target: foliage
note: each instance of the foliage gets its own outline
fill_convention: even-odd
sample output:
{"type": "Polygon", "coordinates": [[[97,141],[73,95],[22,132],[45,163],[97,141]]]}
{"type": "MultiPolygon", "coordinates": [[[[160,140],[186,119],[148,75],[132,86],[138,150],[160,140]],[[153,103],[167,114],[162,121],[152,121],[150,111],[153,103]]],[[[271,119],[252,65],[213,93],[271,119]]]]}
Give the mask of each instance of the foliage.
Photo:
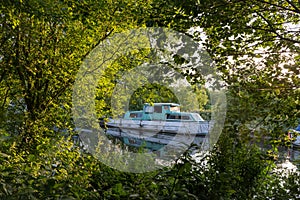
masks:
{"type": "Polygon", "coordinates": [[[226,126],[237,126],[236,132],[231,134],[235,137],[249,138],[251,136],[262,138],[269,138],[268,142],[276,149],[279,144],[290,145],[286,142],[286,134],[288,129],[295,126],[298,122],[299,116],[299,77],[300,69],[298,64],[299,40],[297,24],[299,20],[299,3],[294,1],[211,1],[207,1],[193,2],[194,7],[189,4],[183,4],[183,10],[188,14],[192,13],[194,22],[194,27],[199,27],[193,31],[194,38],[202,42],[205,48],[214,60],[222,78],[225,82],[228,91],[227,100],[229,101],[226,126]]]}
{"type": "MultiPolygon", "coordinates": [[[[292,199],[299,198],[299,174],[295,173],[285,176],[273,172],[276,156],[270,155],[263,146],[256,146],[257,142],[266,141],[273,148],[271,152],[276,152],[278,145],[288,145],[290,141],[285,140],[286,130],[296,124],[299,117],[299,32],[298,28],[300,8],[298,1],[265,1],[261,0],[247,1],[208,0],[194,1],[134,1],[130,0],[120,1],[74,1],[70,0],[60,1],[15,0],[1,2],[0,31],[0,169],[0,199],[180,199],[292,199]],[[228,90],[227,97],[228,104],[226,121],[221,139],[211,152],[200,157],[198,163],[192,158],[189,151],[176,161],[174,165],[150,173],[137,174],[121,172],[104,165],[92,156],[75,145],[71,138],[75,133],[71,117],[72,85],[81,62],[92,49],[112,34],[125,30],[144,26],[163,26],[191,34],[195,40],[199,40],[215,62],[228,90]],[[187,31],[192,27],[193,33],[187,31]],[[201,35],[205,30],[205,38],[201,35]]],[[[109,67],[105,75],[99,82],[96,99],[98,116],[112,114],[109,106],[113,90],[123,73],[149,61],[149,50],[141,50],[122,57],[109,67]]],[[[139,96],[143,96],[143,101],[163,101],[167,98],[176,101],[171,92],[161,93],[166,88],[155,83],[135,90],[131,100],[133,105],[141,105],[139,96]]],[[[201,105],[207,105],[208,97],[204,89],[195,86],[193,90],[201,105]]],[[[185,63],[182,58],[174,56],[169,66],[173,67],[185,63]]],[[[190,80],[197,80],[199,74],[180,72],[190,80]]],[[[120,93],[120,104],[126,98],[120,93]]],[[[194,102],[184,102],[187,106],[194,102]]],[[[182,90],[182,95],[189,93],[182,90]]],[[[202,109],[192,107],[198,111],[202,109]]]]}
{"type": "Polygon", "coordinates": [[[65,140],[67,139],[63,137],[59,140],[47,140],[40,138],[38,139],[43,141],[43,143],[37,146],[34,153],[19,152],[16,145],[16,142],[8,143],[7,146],[1,146],[2,155],[1,158],[1,199],[45,199],[73,197],[75,198],[84,197],[89,197],[93,195],[90,191],[88,180],[91,175],[91,171],[95,165],[91,159],[91,156],[80,155],[78,149],[73,147],[73,143],[65,140]]]}

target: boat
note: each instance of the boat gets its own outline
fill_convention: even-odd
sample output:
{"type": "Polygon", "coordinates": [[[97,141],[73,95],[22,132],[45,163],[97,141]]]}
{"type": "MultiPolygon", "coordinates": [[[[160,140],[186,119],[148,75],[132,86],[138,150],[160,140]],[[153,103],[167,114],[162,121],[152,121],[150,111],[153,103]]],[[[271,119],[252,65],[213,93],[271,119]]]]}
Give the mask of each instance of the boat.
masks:
{"type": "MultiPolygon", "coordinates": [[[[206,136],[209,132],[209,130],[212,125],[212,121],[205,121],[198,113],[188,112],[180,112],[180,105],[175,103],[155,103],[153,104],[145,103],[142,110],[134,111],[128,111],[125,113],[123,118],[113,119],[109,119],[105,124],[106,128],[118,128],[123,132],[127,132],[130,130],[137,131],[141,133],[145,132],[160,133],[179,134],[183,135],[200,136],[206,136]]],[[[99,123],[103,126],[104,123],[99,123]]]]}

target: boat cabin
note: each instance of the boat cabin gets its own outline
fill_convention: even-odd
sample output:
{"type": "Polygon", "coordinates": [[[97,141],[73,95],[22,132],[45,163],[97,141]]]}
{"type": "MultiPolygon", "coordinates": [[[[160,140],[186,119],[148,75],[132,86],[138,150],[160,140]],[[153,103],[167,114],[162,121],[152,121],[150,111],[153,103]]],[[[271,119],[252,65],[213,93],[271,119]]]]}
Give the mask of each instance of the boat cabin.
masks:
{"type": "Polygon", "coordinates": [[[180,112],[180,105],[175,103],[155,103],[151,105],[147,103],[145,103],[142,111],[129,111],[125,113],[124,119],[139,120],[144,120],[148,121],[157,120],[163,120],[172,121],[176,120],[193,121],[204,121],[201,116],[197,113],[188,113],[180,112]]]}

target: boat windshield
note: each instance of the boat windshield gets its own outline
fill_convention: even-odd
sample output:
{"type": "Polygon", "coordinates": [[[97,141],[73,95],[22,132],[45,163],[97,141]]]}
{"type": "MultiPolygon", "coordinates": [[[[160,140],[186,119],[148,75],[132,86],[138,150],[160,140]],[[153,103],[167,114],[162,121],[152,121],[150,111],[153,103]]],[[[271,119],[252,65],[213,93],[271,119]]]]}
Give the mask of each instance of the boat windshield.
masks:
{"type": "Polygon", "coordinates": [[[192,113],[192,115],[196,122],[197,121],[204,121],[204,119],[197,113],[192,113]]]}

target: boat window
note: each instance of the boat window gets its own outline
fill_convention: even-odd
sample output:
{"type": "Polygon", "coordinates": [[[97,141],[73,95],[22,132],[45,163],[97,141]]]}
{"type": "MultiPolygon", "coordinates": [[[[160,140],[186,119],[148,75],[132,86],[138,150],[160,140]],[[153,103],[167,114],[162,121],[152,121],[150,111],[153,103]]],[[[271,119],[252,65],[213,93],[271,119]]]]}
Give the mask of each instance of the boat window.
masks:
{"type": "Polygon", "coordinates": [[[157,113],[162,113],[162,106],[154,106],[154,112],[157,113]]]}
{"type": "Polygon", "coordinates": [[[153,106],[146,106],[145,109],[145,113],[153,113],[154,109],[153,106]]]}
{"type": "Polygon", "coordinates": [[[180,119],[180,116],[176,115],[167,115],[167,119],[180,119]]]}
{"type": "Polygon", "coordinates": [[[142,117],[142,113],[130,113],[129,117],[132,118],[141,118],[142,117]]]}
{"type": "Polygon", "coordinates": [[[192,113],[192,115],[196,122],[197,121],[204,121],[204,119],[197,113],[192,113]]]}
{"type": "Polygon", "coordinates": [[[181,116],[181,119],[184,120],[191,120],[190,116],[181,116]]]}
{"type": "Polygon", "coordinates": [[[130,113],[130,118],[137,118],[137,113],[130,113]]]}
{"type": "Polygon", "coordinates": [[[170,114],[172,115],[168,114],[167,117],[167,119],[171,119],[184,120],[192,120],[191,116],[189,115],[182,115],[170,114]]]}
{"type": "Polygon", "coordinates": [[[171,106],[170,109],[170,111],[176,112],[180,112],[180,107],[178,106],[171,106]]]}

